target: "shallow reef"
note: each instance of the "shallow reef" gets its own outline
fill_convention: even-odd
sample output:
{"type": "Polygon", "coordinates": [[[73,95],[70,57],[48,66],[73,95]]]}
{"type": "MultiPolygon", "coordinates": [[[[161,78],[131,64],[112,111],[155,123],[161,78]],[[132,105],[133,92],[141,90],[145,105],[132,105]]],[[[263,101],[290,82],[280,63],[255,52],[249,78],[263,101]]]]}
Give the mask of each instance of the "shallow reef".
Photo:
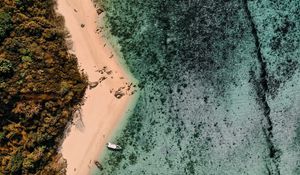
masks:
{"type": "Polygon", "coordinates": [[[102,161],[105,170],[94,174],[147,175],[151,174],[168,175],[239,175],[243,174],[256,175],[296,175],[300,173],[299,127],[300,85],[299,59],[300,55],[300,21],[299,16],[300,2],[295,0],[289,1],[252,0],[234,1],[220,0],[212,1],[204,0],[180,1],[164,0],[160,1],[100,0],[106,14],[107,24],[112,35],[116,36],[121,47],[121,51],[131,71],[140,83],[141,93],[133,113],[115,141],[123,146],[124,150],[120,152],[107,152],[102,161]]]}

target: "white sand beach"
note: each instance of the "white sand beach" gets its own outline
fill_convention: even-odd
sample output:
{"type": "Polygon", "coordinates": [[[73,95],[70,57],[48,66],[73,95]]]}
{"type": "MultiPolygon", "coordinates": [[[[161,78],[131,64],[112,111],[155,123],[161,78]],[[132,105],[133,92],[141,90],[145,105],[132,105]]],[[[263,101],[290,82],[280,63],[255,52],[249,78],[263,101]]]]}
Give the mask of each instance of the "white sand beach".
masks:
{"type": "Polygon", "coordinates": [[[75,118],[74,123],[71,127],[69,132],[61,147],[62,156],[67,160],[67,175],[88,175],[92,169],[94,162],[105,147],[105,143],[109,141],[108,138],[117,127],[133,99],[133,95],[125,95],[119,99],[114,96],[114,91],[121,87],[124,87],[131,83],[133,80],[123,68],[116,57],[116,55],[105,39],[100,36],[96,31],[99,17],[91,0],[57,0],[57,10],[65,19],[65,25],[70,33],[73,44],[72,52],[77,56],[80,67],[88,76],[89,81],[94,82],[98,80],[102,77],[107,77],[93,89],[87,89],[85,97],[86,99],[81,109],[81,118],[75,118]],[[106,72],[101,73],[96,71],[102,68],[106,65],[106,72]]]}

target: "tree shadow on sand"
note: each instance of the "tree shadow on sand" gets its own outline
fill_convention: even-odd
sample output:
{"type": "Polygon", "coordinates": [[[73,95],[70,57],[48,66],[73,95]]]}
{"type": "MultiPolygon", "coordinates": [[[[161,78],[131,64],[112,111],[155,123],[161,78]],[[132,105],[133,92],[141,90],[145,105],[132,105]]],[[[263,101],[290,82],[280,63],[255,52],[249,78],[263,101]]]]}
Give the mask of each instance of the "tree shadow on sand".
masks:
{"type": "Polygon", "coordinates": [[[82,119],[82,114],[81,109],[79,109],[75,111],[74,115],[73,124],[75,125],[76,129],[77,129],[82,132],[84,131],[85,127],[85,126],[82,119]]]}

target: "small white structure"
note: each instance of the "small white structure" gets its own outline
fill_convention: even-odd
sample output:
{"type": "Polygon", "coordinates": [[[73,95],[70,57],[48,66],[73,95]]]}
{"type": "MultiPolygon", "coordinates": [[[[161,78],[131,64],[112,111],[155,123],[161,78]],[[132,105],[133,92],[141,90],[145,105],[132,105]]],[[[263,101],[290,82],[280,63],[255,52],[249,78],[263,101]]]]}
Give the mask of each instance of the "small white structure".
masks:
{"type": "Polygon", "coordinates": [[[122,147],[116,144],[114,144],[109,142],[106,144],[107,148],[115,150],[121,150],[122,148],[122,147]]]}

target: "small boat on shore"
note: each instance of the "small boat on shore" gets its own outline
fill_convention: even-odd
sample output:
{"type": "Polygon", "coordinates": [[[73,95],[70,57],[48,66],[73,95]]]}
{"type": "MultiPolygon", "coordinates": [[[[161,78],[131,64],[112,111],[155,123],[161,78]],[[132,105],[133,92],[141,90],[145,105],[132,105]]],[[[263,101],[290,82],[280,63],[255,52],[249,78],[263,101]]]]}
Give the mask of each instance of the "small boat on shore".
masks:
{"type": "Polygon", "coordinates": [[[108,149],[116,150],[120,150],[123,148],[119,145],[108,142],[106,145],[108,149]]]}
{"type": "Polygon", "coordinates": [[[102,171],[103,170],[103,166],[101,165],[99,161],[94,161],[94,162],[98,169],[102,171]]]}

